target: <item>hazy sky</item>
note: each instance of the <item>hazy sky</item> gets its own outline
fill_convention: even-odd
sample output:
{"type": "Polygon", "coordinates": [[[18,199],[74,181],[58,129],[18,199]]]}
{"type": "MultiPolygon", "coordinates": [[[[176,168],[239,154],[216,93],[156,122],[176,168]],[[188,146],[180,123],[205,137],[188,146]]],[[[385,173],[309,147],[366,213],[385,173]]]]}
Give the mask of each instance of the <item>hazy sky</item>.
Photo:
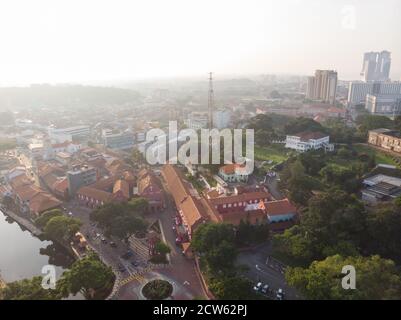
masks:
{"type": "Polygon", "coordinates": [[[0,0],[0,85],[15,83],[25,84],[32,82],[58,82],[158,77],[203,75],[210,71],[220,74],[242,74],[279,73],[312,74],[316,68],[332,68],[338,70],[340,79],[358,79],[362,63],[362,56],[364,51],[388,50],[392,52],[392,65],[391,74],[394,80],[399,80],[401,75],[401,0],[395,0],[218,0],[38,0],[0,0]]]}

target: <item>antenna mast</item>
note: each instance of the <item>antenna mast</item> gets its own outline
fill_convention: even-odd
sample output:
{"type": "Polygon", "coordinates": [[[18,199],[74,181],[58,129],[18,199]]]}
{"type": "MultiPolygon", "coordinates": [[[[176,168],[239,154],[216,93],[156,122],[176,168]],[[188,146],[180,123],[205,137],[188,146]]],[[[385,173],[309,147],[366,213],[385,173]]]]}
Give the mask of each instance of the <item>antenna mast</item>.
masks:
{"type": "Polygon", "coordinates": [[[213,89],[213,85],[212,72],[210,72],[209,75],[209,83],[208,102],[208,123],[209,129],[212,129],[213,127],[213,100],[214,96],[213,89]]]}

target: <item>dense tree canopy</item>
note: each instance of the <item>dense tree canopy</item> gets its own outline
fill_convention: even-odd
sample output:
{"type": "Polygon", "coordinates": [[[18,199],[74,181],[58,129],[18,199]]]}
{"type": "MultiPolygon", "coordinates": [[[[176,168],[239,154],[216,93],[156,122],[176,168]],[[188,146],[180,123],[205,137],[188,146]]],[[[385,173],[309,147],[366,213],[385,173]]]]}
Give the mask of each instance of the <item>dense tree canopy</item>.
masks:
{"type": "Polygon", "coordinates": [[[329,256],[324,261],[315,261],[307,268],[288,268],[286,271],[286,278],[289,284],[295,287],[308,299],[365,299],[399,299],[401,295],[401,279],[398,271],[393,261],[382,259],[378,256],[364,257],[357,256],[345,258],[339,255],[329,256]],[[342,286],[342,278],[346,275],[341,273],[342,269],[345,265],[350,265],[354,267],[356,272],[356,289],[345,290],[342,286]]]}
{"type": "Polygon", "coordinates": [[[146,230],[147,224],[142,216],[143,206],[143,201],[138,199],[133,203],[109,203],[103,206],[102,206],[91,212],[90,219],[97,222],[101,228],[105,230],[106,235],[111,235],[123,239],[137,232],[142,232],[146,230]]]}
{"type": "Polygon", "coordinates": [[[252,290],[252,283],[248,279],[238,276],[224,276],[217,279],[211,279],[209,284],[212,291],[217,298],[223,300],[247,300],[256,298],[255,294],[252,290]]]}
{"type": "Polygon", "coordinates": [[[397,204],[400,202],[401,197],[396,199],[391,203],[384,204],[376,208],[369,211],[367,218],[367,233],[369,237],[366,242],[367,250],[372,253],[377,253],[384,257],[393,259],[399,263],[401,262],[401,205],[397,204]]]}
{"type": "Polygon", "coordinates": [[[317,132],[325,132],[325,130],[323,126],[319,123],[309,118],[300,117],[292,120],[287,123],[285,127],[285,133],[288,134],[294,134],[306,131],[317,132]]]}
{"type": "Polygon", "coordinates": [[[46,211],[37,218],[36,217],[35,223],[38,227],[43,228],[46,226],[46,225],[52,218],[60,216],[63,216],[63,213],[58,209],[54,209],[52,210],[46,211]]]}
{"type": "Polygon", "coordinates": [[[353,196],[343,191],[334,189],[327,192],[322,193],[312,197],[308,204],[308,208],[303,214],[300,224],[275,237],[275,244],[277,248],[301,264],[306,265],[315,259],[320,259],[332,254],[339,253],[346,255],[352,255],[358,252],[357,250],[363,243],[366,226],[366,212],[362,203],[353,196]]]}
{"type": "Polygon", "coordinates": [[[0,297],[5,300],[56,300],[61,298],[61,296],[57,290],[45,289],[42,286],[42,277],[38,276],[31,279],[25,279],[9,283],[7,285],[5,288],[0,290],[0,297]]]}
{"type": "Polygon", "coordinates": [[[48,237],[61,243],[68,243],[75,234],[77,232],[78,232],[82,223],[79,219],[63,216],[55,216],[49,220],[46,224],[44,228],[45,235],[49,236],[48,237]]]}
{"type": "Polygon", "coordinates": [[[394,127],[394,123],[390,118],[386,116],[376,115],[366,114],[362,114],[364,115],[360,115],[356,118],[356,122],[358,126],[358,130],[360,134],[366,137],[367,134],[369,130],[371,130],[381,128],[390,128],[390,129],[394,127]]]}
{"type": "Polygon", "coordinates": [[[61,279],[57,283],[64,295],[67,295],[71,293],[75,295],[79,292],[82,292],[86,298],[92,298],[96,297],[96,294],[101,294],[110,289],[111,289],[115,277],[110,267],[108,267],[100,261],[96,254],[92,253],[80,260],[77,260],[68,271],[64,272],[61,279]]]}

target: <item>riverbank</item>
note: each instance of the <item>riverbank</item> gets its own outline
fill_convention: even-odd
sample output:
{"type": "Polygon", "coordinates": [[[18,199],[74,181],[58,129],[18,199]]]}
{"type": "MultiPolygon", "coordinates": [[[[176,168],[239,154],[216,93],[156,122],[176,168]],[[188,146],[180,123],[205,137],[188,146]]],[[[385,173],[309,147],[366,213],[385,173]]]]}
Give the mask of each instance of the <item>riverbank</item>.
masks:
{"type": "Polygon", "coordinates": [[[29,220],[20,216],[13,212],[4,208],[4,206],[0,206],[0,210],[7,216],[11,218],[21,225],[26,229],[31,232],[34,236],[39,236],[43,234],[42,230],[41,230],[37,227],[29,220]]]}

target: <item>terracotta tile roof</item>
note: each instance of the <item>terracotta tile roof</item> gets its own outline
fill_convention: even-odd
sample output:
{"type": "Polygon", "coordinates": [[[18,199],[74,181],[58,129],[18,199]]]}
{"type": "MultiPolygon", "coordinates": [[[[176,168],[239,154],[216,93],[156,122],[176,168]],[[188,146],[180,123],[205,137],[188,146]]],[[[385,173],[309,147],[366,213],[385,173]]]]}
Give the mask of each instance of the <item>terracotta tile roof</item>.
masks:
{"type": "Polygon", "coordinates": [[[68,187],[68,182],[67,178],[61,178],[63,179],[59,179],[53,186],[54,190],[57,191],[61,193],[65,193],[67,191],[68,187]]]}
{"type": "Polygon", "coordinates": [[[162,172],[168,188],[174,199],[177,209],[180,210],[185,218],[186,222],[191,230],[193,232],[198,225],[212,218],[207,214],[207,209],[202,202],[200,197],[194,196],[187,181],[185,181],[180,170],[172,165],[167,164],[163,167],[162,172]]]}
{"type": "Polygon", "coordinates": [[[48,193],[43,192],[35,195],[31,200],[29,204],[30,211],[36,213],[41,213],[48,210],[55,208],[61,205],[63,203],[48,193]]]}
{"type": "Polygon", "coordinates": [[[10,184],[13,189],[15,189],[21,186],[25,185],[29,185],[33,184],[32,180],[28,178],[29,177],[25,174],[24,174],[16,177],[10,181],[10,184]]]}
{"type": "Polygon", "coordinates": [[[30,185],[24,185],[19,187],[15,189],[14,190],[15,193],[21,201],[30,201],[33,197],[39,193],[45,192],[42,189],[32,184],[30,185]]]}
{"type": "Polygon", "coordinates": [[[247,221],[251,224],[256,224],[257,222],[262,223],[267,221],[266,212],[263,210],[254,210],[250,211],[247,211],[229,212],[222,214],[219,215],[220,218],[222,222],[229,223],[235,225],[239,225],[241,221],[247,222],[247,221]]]}
{"type": "Polygon", "coordinates": [[[111,173],[116,174],[120,172],[126,171],[131,169],[130,168],[128,164],[127,164],[123,161],[119,159],[116,159],[110,162],[111,163],[106,164],[106,167],[111,173]]]}
{"type": "Polygon", "coordinates": [[[242,172],[240,171],[245,170],[245,166],[240,164],[235,163],[233,164],[228,164],[221,167],[220,170],[224,172],[226,174],[233,174],[237,172],[242,172]]]}
{"type": "Polygon", "coordinates": [[[61,175],[65,175],[65,169],[64,171],[61,167],[52,165],[50,164],[44,164],[39,167],[39,177],[43,179],[46,175],[53,173],[54,173],[60,176],[61,175]]]}
{"type": "Polygon", "coordinates": [[[287,199],[281,199],[283,200],[278,200],[272,201],[265,203],[265,206],[267,214],[271,216],[277,215],[281,215],[291,213],[297,213],[297,210],[295,206],[287,199]]]}
{"type": "Polygon", "coordinates": [[[271,194],[265,191],[256,191],[254,192],[249,192],[243,193],[236,195],[221,197],[213,198],[209,200],[213,205],[217,205],[228,204],[232,203],[253,201],[263,199],[267,199],[267,201],[271,200],[272,199],[271,194]]]}
{"type": "Polygon", "coordinates": [[[147,173],[145,174],[140,175],[138,183],[138,190],[139,194],[142,194],[145,190],[149,188],[154,190],[154,191],[158,192],[162,189],[161,188],[159,180],[155,177],[153,173],[147,171],[147,173]]]}
{"type": "Polygon", "coordinates": [[[123,180],[120,179],[116,181],[113,188],[113,192],[114,194],[120,191],[121,191],[122,195],[128,199],[130,198],[130,194],[129,185],[125,180],[123,180]]]}
{"type": "Polygon", "coordinates": [[[81,187],[77,192],[78,195],[86,196],[93,199],[105,202],[109,201],[112,197],[112,195],[111,193],[100,190],[91,187],[85,186],[83,187],[81,187]]]}
{"type": "Polygon", "coordinates": [[[343,108],[333,107],[329,107],[331,108],[328,108],[327,112],[332,113],[346,113],[346,110],[343,108]]]}
{"type": "Polygon", "coordinates": [[[96,189],[104,191],[108,191],[113,189],[114,185],[118,178],[115,176],[109,176],[111,177],[101,179],[94,183],[90,185],[90,187],[96,189]]]}

